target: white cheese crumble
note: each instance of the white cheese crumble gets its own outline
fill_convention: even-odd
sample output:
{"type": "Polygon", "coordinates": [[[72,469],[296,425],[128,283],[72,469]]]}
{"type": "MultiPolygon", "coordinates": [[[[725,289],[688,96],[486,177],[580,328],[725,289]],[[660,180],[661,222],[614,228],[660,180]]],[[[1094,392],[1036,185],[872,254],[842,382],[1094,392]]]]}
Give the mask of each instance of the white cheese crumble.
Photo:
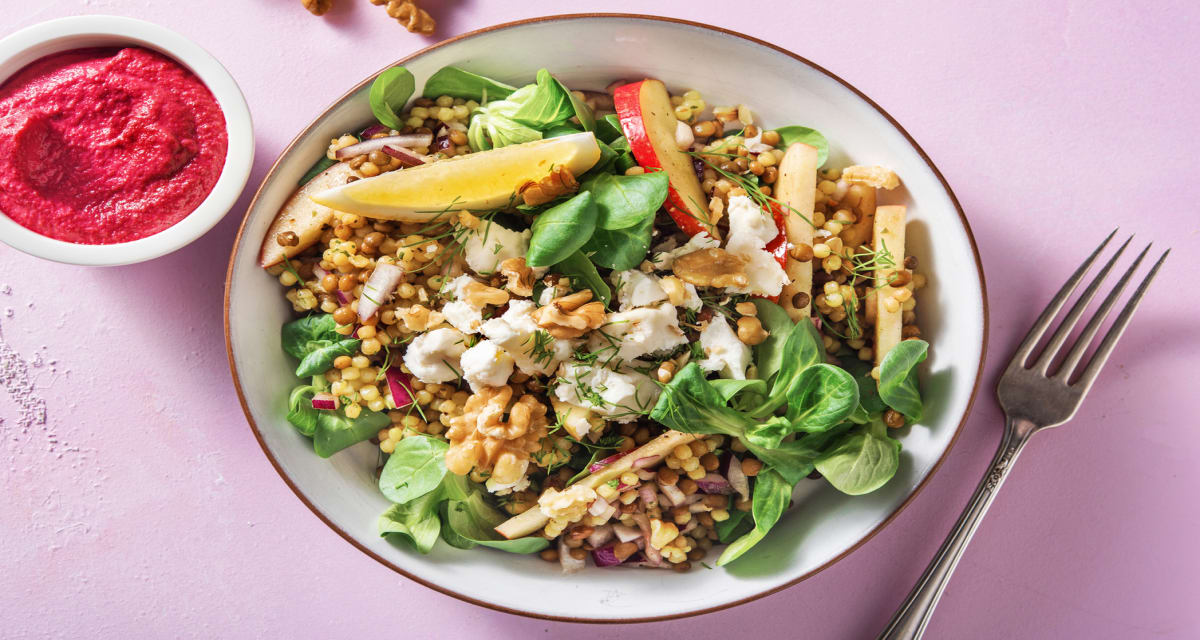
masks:
{"type": "Polygon", "coordinates": [[[648,354],[669,350],[686,343],[686,338],[678,323],[676,308],[667,301],[656,306],[640,308],[609,314],[605,322],[589,339],[589,349],[593,352],[602,352],[599,358],[601,362],[611,359],[613,347],[617,347],[615,357],[627,362],[648,354]]]}
{"type": "Polygon", "coordinates": [[[530,485],[530,479],[525,473],[528,468],[529,461],[525,459],[522,463],[521,477],[517,481],[510,483],[498,483],[492,478],[487,479],[485,485],[488,491],[497,495],[506,495],[525,490],[530,485]]]}
{"type": "Polygon", "coordinates": [[[421,334],[414,338],[405,351],[403,358],[404,363],[417,379],[425,383],[444,383],[458,378],[461,367],[460,358],[466,350],[466,336],[455,328],[443,327],[421,334]]]}
{"type": "Polygon", "coordinates": [[[734,196],[729,199],[728,210],[730,231],[725,250],[747,260],[746,272],[750,280],[746,287],[728,287],[729,292],[746,293],[768,296],[778,295],[789,280],[783,267],[764,248],[778,233],[772,214],[760,207],[749,196],[734,196]]]}
{"type": "Polygon", "coordinates": [[[508,309],[499,317],[490,319],[482,325],[481,332],[489,339],[508,351],[520,371],[532,375],[546,374],[555,369],[561,361],[568,359],[578,343],[577,341],[554,339],[544,333],[538,334],[539,328],[531,315],[536,306],[532,301],[516,299],[509,302],[508,309]]]}
{"type": "Polygon", "coordinates": [[[531,231],[513,231],[489,221],[482,223],[479,227],[468,234],[464,243],[464,257],[469,267],[479,275],[490,275],[496,271],[500,262],[506,259],[525,256],[527,252],[531,231]]]}
{"type": "Polygon", "coordinates": [[[706,357],[698,363],[705,371],[719,371],[722,377],[736,379],[745,379],[746,370],[751,361],[751,349],[739,339],[724,316],[719,314],[714,316],[700,334],[700,343],[706,357]]]}
{"type": "Polygon", "coordinates": [[[483,307],[477,307],[470,304],[463,297],[465,286],[477,281],[469,275],[461,275],[444,285],[443,292],[453,300],[443,305],[442,312],[448,322],[458,330],[468,334],[477,333],[483,323],[483,307]]]}
{"type": "Polygon", "coordinates": [[[514,359],[507,351],[491,340],[483,340],[466,350],[461,356],[461,371],[463,378],[469,382],[472,389],[478,392],[482,387],[497,387],[506,384],[514,369],[514,359]]]}
{"type": "Polygon", "coordinates": [[[667,295],[660,283],[660,279],[656,276],[635,270],[617,271],[612,273],[611,280],[616,291],[620,311],[624,311],[634,308],[647,306],[668,299],[667,295]]]}
{"type": "Polygon", "coordinates": [[[657,383],[645,375],[631,370],[615,371],[590,364],[564,363],[557,374],[560,379],[553,390],[559,400],[589,409],[618,423],[631,422],[652,409],[658,398],[660,389],[657,383]]]}
{"type": "Polygon", "coordinates": [[[719,246],[719,242],[706,233],[700,233],[693,236],[683,245],[672,250],[656,253],[651,260],[655,268],[659,270],[670,270],[676,258],[707,248],[715,248],[719,246]]]}

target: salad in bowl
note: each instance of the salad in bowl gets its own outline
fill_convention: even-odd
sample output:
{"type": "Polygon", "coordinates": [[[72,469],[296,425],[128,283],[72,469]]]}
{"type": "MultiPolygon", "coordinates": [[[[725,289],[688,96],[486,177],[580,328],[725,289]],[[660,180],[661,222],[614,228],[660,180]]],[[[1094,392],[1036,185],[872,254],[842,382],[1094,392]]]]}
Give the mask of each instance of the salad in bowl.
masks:
{"type": "Polygon", "coordinates": [[[758,122],[752,104],[708,105],[701,94],[665,79],[619,79],[603,90],[572,90],[545,68],[520,88],[450,65],[429,76],[416,99],[416,78],[402,66],[384,71],[370,88],[373,121],[333,139],[281,208],[262,242],[258,263],[281,284],[296,316],[281,328],[281,349],[294,357],[296,385],[288,397],[287,420],[323,458],[365,442],[378,449],[378,489],[392,504],[379,518],[379,534],[427,553],[437,544],[538,555],[569,570],[621,565],[678,570],[735,562],[772,531],[800,483],[825,482],[847,495],[867,494],[887,484],[900,465],[902,427],[923,420],[917,369],[928,353],[914,310],[926,278],[905,250],[906,208],[877,203],[901,178],[884,165],[827,166],[829,144],[820,132],[802,125],[758,122]]]}

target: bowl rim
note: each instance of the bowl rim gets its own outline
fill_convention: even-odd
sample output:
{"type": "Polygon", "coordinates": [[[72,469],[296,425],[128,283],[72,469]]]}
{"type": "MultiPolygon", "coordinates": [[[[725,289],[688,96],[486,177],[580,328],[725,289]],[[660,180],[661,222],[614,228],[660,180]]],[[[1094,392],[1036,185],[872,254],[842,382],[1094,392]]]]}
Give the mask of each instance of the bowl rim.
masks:
{"type": "Polygon", "coordinates": [[[894,520],[917,496],[936,473],[961,435],[981,388],[989,337],[989,309],[983,266],[975,238],[961,205],[945,178],[929,156],[895,118],[868,96],[829,70],[789,50],[758,38],[719,27],[680,18],[630,13],[585,12],[544,16],[506,22],[470,31],[423,48],[386,66],[351,88],[327,107],[281,151],[256,190],[239,227],[227,267],[223,311],[226,348],[231,373],[238,398],[255,438],[277,473],[302,502],[325,524],[357,549],[386,567],[421,585],[459,600],[500,612],[538,619],[573,623],[616,624],[651,622],[685,618],[715,612],[750,602],[784,590],[821,572],[860,548],[894,520]],[[785,55],[835,81],[872,107],[898,131],[934,174],[953,204],[969,242],[979,280],[983,323],[978,365],[973,385],[961,418],[945,449],[912,491],[890,514],[852,546],[816,568],[782,584],[733,601],[695,610],[655,616],[612,618],[593,618],[550,615],[506,607],[465,595],[412,574],[371,550],[329,519],[291,480],[269,449],[249,409],[234,359],[230,326],[230,298],[234,266],[249,218],[268,180],[319,119],[330,110],[367,86],[379,72],[445,46],[486,33],[532,24],[593,18],[642,20],[680,25],[707,30],[742,39],[785,55]]]}
{"type": "Polygon", "coordinates": [[[157,233],[132,241],[109,244],[82,244],[55,239],[27,228],[0,212],[0,239],[13,248],[33,256],[62,263],[89,266],[117,266],[147,261],[180,249],[203,236],[233,209],[249,178],[254,156],[253,124],[248,105],[237,83],[227,69],[213,55],[189,38],[171,29],[140,19],[109,15],[85,15],[59,18],[28,26],[0,40],[0,64],[5,64],[36,48],[48,45],[53,49],[28,61],[33,62],[43,56],[95,45],[76,44],[71,41],[81,37],[112,38],[115,45],[141,46],[161,53],[192,72],[212,93],[223,114],[227,139],[227,149],[218,178],[205,198],[182,219],[157,233]]]}

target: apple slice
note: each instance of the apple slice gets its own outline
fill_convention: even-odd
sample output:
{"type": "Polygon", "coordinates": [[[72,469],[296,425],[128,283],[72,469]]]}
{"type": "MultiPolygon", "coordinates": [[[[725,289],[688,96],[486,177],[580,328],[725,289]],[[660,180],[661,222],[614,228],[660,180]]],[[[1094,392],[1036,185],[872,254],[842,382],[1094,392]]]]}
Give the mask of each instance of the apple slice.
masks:
{"type": "MultiPolygon", "coordinates": [[[[785,205],[785,225],[788,241],[792,246],[813,245],[814,231],[812,220],[814,211],[818,149],[802,143],[794,143],[788,147],[780,164],[775,193],[778,200],[785,205]]],[[[779,302],[795,321],[811,315],[811,293],[813,281],[813,260],[801,262],[789,256],[784,266],[790,281],[783,289],[779,302]],[[809,300],[803,305],[794,304],[799,293],[809,294],[809,300]]]]}
{"type": "Polygon", "coordinates": [[[314,244],[319,238],[323,227],[333,219],[334,209],[313,202],[310,197],[315,193],[327,190],[346,183],[347,178],[355,174],[347,163],[339,162],[325,170],[297,189],[282,206],[266,233],[260,250],[259,263],[264,268],[270,267],[298,254],[314,244]],[[300,239],[297,245],[285,247],[276,242],[279,234],[291,231],[300,239]]]}
{"type": "Polygon", "coordinates": [[[897,289],[887,284],[890,277],[896,269],[900,269],[905,257],[905,239],[906,207],[902,205],[877,206],[875,213],[873,249],[877,253],[888,250],[896,266],[889,269],[879,269],[874,272],[875,284],[875,361],[877,368],[881,363],[888,352],[900,342],[902,326],[902,311],[898,304],[894,311],[889,311],[886,303],[897,289]]]}
{"type": "Polygon", "coordinates": [[[661,81],[647,79],[618,87],[613,93],[616,112],[635,159],[643,168],[657,168],[666,171],[669,181],[667,209],[680,228],[690,236],[703,232],[712,232],[707,204],[708,200],[695,173],[691,157],[677,149],[675,134],[678,124],[668,92],[661,81]]]}
{"type": "Polygon", "coordinates": [[[411,222],[429,222],[450,211],[495,209],[512,205],[518,187],[525,183],[542,179],[555,167],[564,167],[576,176],[583,174],[599,160],[601,153],[593,132],[583,132],[458,156],[363,179],[314,194],[314,201],[337,210],[373,218],[411,222]]]}

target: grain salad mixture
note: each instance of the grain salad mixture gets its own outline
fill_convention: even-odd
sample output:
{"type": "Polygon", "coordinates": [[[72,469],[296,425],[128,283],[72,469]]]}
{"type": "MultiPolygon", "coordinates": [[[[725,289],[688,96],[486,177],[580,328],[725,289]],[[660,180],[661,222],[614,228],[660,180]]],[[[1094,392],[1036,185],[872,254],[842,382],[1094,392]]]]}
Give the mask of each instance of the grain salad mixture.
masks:
{"type": "Polygon", "coordinates": [[[297,318],[282,327],[282,348],[298,361],[286,419],[325,457],[367,440],[379,449],[379,489],[393,504],[379,519],[380,534],[428,552],[439,539],[458,548],[484,547],[538,555],[573,572],[587,563],[687,570],[713,556],[718,566],[735,560],[761,540],[783,515],[799,482],[827,482],[847,495],[865,494],[885,485],[899,467],[901,429],[922,419],[916,370],[929,349],[915,320],[916,294],[925,284],[915,257],[905,255],[905,207],[876,203],[900,178],[881,166],[826,167],[828,143],[818,131],[800,126],[767,127],[746,104],[710,107],[694,89],[672,93],[659,80],[617,81],[603,91],[572,91],[544,68],[530,85],[516,87],[452,66],[433,74],[416,100],[414,76],[398,66],[380,75],[369,92],[375,124],[335,138],[279,212],[263,243],[259,262],[283,287],[297,318]]]}

